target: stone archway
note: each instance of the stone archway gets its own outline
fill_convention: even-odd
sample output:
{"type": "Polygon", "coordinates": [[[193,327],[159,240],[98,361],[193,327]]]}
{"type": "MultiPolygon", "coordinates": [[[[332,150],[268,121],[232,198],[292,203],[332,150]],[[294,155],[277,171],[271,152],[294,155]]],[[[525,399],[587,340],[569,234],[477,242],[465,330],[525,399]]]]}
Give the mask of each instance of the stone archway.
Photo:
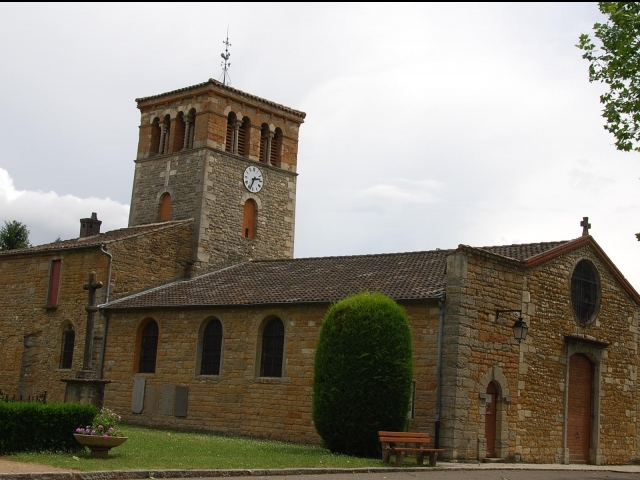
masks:
{"type": "Polygon", "coordinates": [[[478,427],[478,461],[487,458],[499,458],[506,459],[508,455],[508,428],[507,415],[508,407],[511,401],[507,379],[503,372],[501,367],[491,367],[481,378],[478,383],[479,399],[478,407],[481,418],[478,427]]]}

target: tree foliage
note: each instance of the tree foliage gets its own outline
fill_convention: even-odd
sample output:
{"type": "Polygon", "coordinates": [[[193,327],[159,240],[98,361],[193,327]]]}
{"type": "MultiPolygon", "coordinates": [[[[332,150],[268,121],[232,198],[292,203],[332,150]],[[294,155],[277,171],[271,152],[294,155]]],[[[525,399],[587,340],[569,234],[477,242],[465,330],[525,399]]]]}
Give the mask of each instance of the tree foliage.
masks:
{"type": "Polygon", "coordinates": [[[583,57],[589,61],[589,81],[594,82],[601,82],[608,85],[609,91],[600,96],[600,101],[604,105],[603,114],[605,121],[604,128],[616,137],[616,148],[623,151],[640,150],[640,2],[599,2],[599,9],[607,18],[607,22],[594,24],[594,37],[598,40],[599,48],[588,34],[581,34],[578,46],[583,52],[583,57]]]}
{"type": "Polygon", "coordinates": [[[26,225],[18,221],[14,220],[10,222],[5,221],[4,227],[0,228],[0,251],[5,250],[9,250],[30,247],[29,238],[29,231],[26,225]]]}
{"type": "Polygon", "coordinates": [[[369,456],[376,456],[379,451],[378,430],[403,431],[406,425],[409,408],[413,374],[411,334],[405,312],[395,301],[379,293],[361,293],[338,302],[329,309],[322,326],[316,352],[314,378],[313,417],[316,429],[327,447],[333,452],[369,456]]]}

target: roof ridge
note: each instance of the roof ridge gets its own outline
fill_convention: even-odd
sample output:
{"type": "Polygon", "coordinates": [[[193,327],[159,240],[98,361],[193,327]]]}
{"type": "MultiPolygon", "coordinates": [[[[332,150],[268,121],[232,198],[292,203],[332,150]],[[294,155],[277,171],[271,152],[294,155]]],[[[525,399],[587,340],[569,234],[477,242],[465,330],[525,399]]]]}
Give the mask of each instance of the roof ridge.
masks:
{"type": "Polygon", "coordinates": [[[195,89],[205,87],[208,85],[212,85],[235,94],[249,98],[266,104],[284,111],[288,113],[303,119],[306,117],[306,113],[266,99],[243,91],[226,85],[210,77],[207,81],[197,84],[158,94],[145,97],[136,98],[135,100],[139,105],[139,103],[161,98],[165,96],[173,95],[195,89]]]}
{"type": "Polygon", "coordinates": [[[251,260],[251,263],[262,263],[286,261],[320,260],[323,259],[348,258],[378,257],[381,256],[395,256],[411,254],[418,254],[442,252],[452,252],[456,249],[438,249],[430,250],[400,252],[378,253],[343,255],[336,255],[313,257],[287,258],[279,259],[257,259],[251,260]]]}

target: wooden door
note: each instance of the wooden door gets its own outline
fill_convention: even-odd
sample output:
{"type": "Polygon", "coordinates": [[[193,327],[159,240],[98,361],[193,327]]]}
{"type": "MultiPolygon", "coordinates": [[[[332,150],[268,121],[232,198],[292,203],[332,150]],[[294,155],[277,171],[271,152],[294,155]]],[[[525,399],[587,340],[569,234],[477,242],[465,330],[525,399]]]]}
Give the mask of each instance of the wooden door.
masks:
{"type": "Polygon", "coordinates": [[[485,417],[485,427],[486,449],[486,456],[490,458],[496,456],[496,451],[495,447],[496,439],[496,416],[497,390],[495,385],[492,381],[488,386],[486,391],[487,399],[485,417]]]}
{"type": "Polygon", "coordinates": [[[569,362],[569,387],[567,415],[567,446],[569,450],[569,459],[571,463],[589,463],[589,457],[591,419],[592,365],[588,358],[581,354],[573,354],[569,362]]]}

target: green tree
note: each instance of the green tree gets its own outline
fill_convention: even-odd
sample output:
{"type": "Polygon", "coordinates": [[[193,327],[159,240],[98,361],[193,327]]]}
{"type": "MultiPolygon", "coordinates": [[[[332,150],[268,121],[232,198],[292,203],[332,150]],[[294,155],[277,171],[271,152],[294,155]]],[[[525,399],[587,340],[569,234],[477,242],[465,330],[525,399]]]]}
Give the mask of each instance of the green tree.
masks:
{"type": "Polygon", "coordinates": [[[578,46],[583,52],[583,57],[589,61],[589,82],[599,82],[607,84],[610,90],[600,96],[600,101],[604,105],[603,114],[605,121],[604,128],[616,137],[616,148],[623,151],[640,150],[640,2],[599,2],[599,9],[607,18],[607,22],[594,24],[594,37],[598,40],[599,48],[588,34],[581,34],[578,46]]]}
{"type": "Polygon", "coordinates": [[[15,220],[10,222],[5,221],[4,227],[0,228],[0,251],[30,247],[29,238],[29,231],[26,225],[18,221],[15,220]]]}
{"type": "MultiPolygon", "coordinates": [[[[615,147],[620,151],[640,151],[640,2],[599,2],[599,9],[608,20],[604,23],[595,23],[593,34],[599,45],[587,34],[582,34],[577,45],[583,52],[583,57],[589,61],[589,81],[605,83],[610,89],[599,97],[603,106],[604,128],[616,137],[615,147]]],[[[640,242],[640,233],[635,236],[640,242]]]]}
{"type": "Polygon", "coordinates": [[[315,356],[314,375],[313,418],[316,429],[327,447],[333,452],[369,456],[376,456],[379,451],[378,430],[403,431],[406,425],[409,408],[413,374],[411,333],[405,312],[395,301],[379,293],[362,293],[343,300],[331,306],[323,322],[315,356]]]}

